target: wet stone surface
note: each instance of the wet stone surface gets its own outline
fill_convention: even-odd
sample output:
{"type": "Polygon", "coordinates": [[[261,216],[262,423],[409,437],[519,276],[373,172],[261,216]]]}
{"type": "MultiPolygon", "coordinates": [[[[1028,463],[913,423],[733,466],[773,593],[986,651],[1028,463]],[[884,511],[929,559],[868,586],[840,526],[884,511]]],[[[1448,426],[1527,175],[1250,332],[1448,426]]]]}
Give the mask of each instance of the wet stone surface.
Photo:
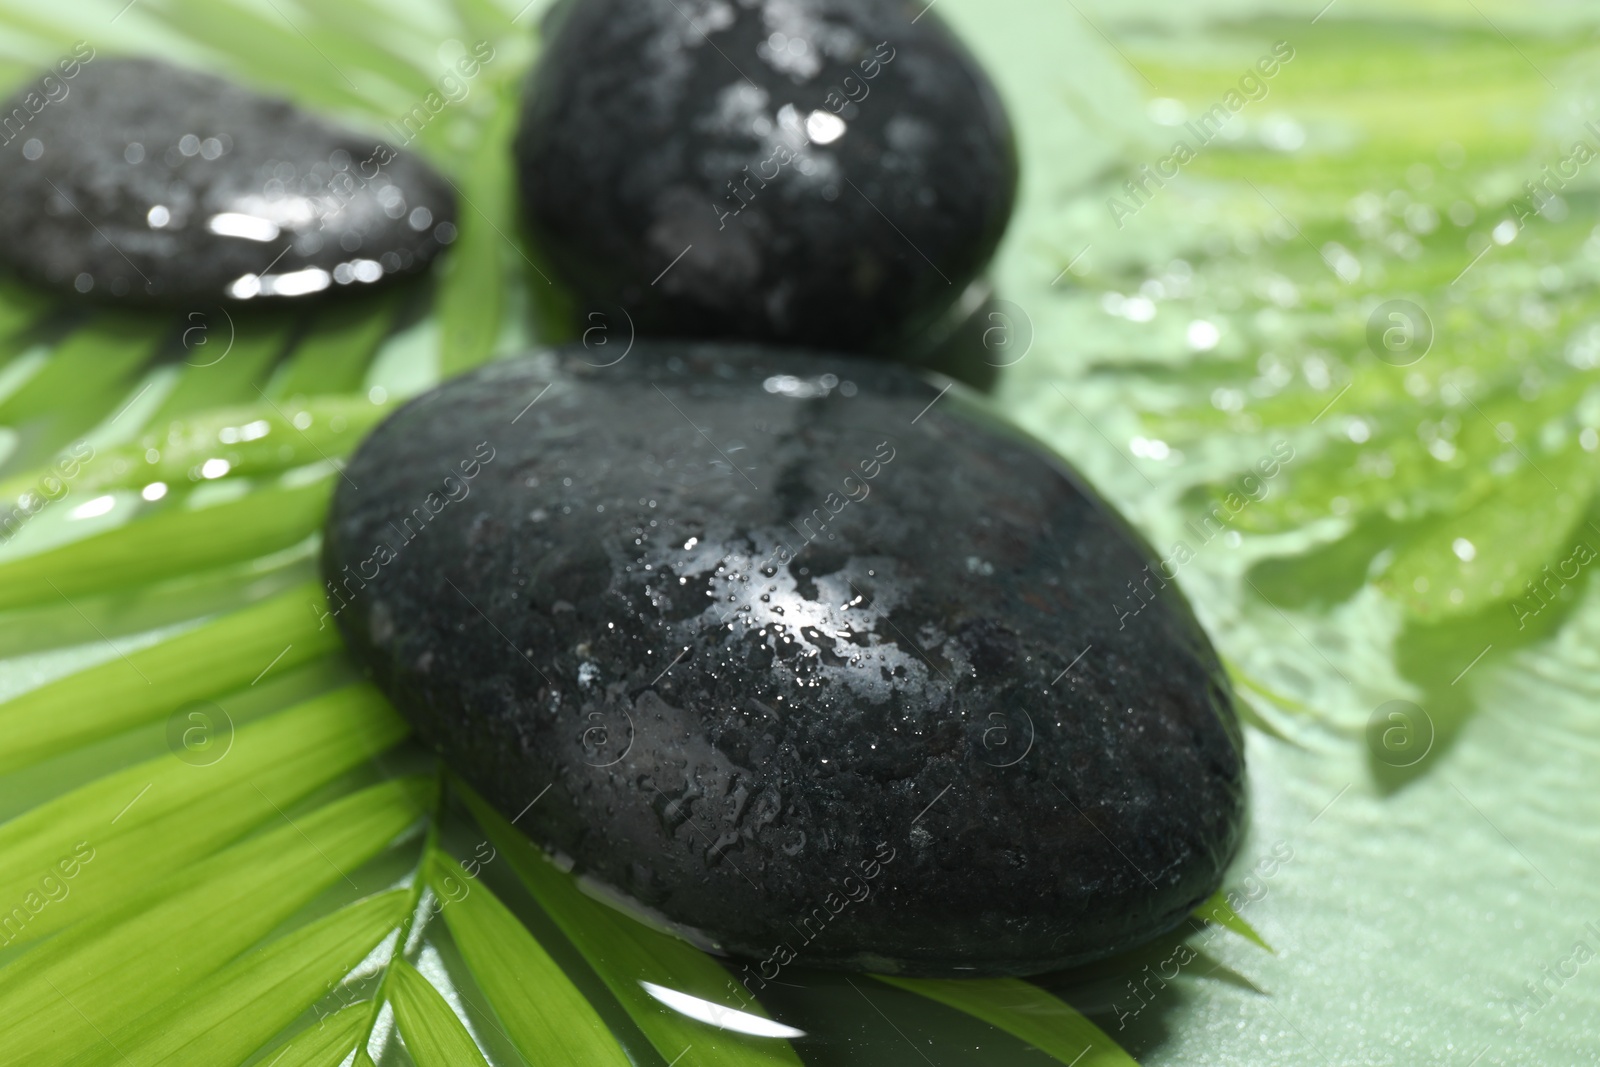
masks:
{"type": "Polygon", "coordinates": [[[548,17],[545,56],[529,81],[516,148],[525,213],[541,246],[586,313],[625,307],[643,335],[780,341],[858,351],[878,351],[928,327],[982,270],[1004,231],[1014,198],[1018,170],[1010,125],[987,75],[923,0],[746,0],[712,3],[665,0],[567,0],[548,17]]]}
{"type": "Polygon", "coordinates": [[[212,76],[151,60],[101,56],[83,64],[60,96],[31,114],[31,82],[2,106],[6,115],[21,107],[29,120],[0,150],[0,263],[32,281],[97,299],[165,302],[294,297],[371,284],[387,277],[419,271],[455,236],[455,199],[446,181],[416,157],[395,152],[377,139],[329,124],[282,100],[265,97],[212,76]]]}
{"type": "Polygon", "coordinates": [[[361,448],[335,494],[323,555],[335,619],[361,662],[446,761],[524,831],[618,899],[694,932],[700,943],[751,959],[756,982],[786,961],[921,974],[1031,974],[1119,951],[1174,926],[1219,883],[1245,813],[1240,736],[1221,667],[1174,585],[1161,589],[1150,551],[1048,451],[987,417],[959,386],[947,393],[894,365],[735,346],[641,344],[617,366],[594,368],[581,347],[500,363],[455,380],[395,413],[361,448]],[[1137,614],[1127,609],[1130,581],[1147,591],[1137,614]]]}

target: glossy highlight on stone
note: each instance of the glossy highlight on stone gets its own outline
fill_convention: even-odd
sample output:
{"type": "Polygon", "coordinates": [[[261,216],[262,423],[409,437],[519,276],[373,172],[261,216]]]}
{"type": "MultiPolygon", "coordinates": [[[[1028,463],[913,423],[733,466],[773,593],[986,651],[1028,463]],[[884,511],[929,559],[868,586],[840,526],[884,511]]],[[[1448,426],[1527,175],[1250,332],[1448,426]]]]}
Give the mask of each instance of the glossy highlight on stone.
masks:
{"type": "Polygon", "coordinates": [[[0,150],[0,263],[25,278],[90,298],[175,303],[304,296],[420,271],[455,237],[455,199],[446,181],[417,157],[396,152],[379,139],[332,125],[282,100],[263,96],[219,78],[150,59],[101,57],[84,62],[59,95],[33,113],[28,84],[2,106],[4,115],[25,117],[0,150]]]}
{"type": "Polygon", "coordinates": [[[752,992],[787,962],[924,975],[1032,974],[1103,956],[1171,929],[1218,886],[1245,817],[1242,742],[1223,670],[1175,586],[1152,583],[1153,553],[1048,450],[992,417],[959,386],[946,391],[898,365],[756,347],[639,342],[625,361],[600,369],[579,346],[490,365],[417,398],[374,431],[339,482],[326,529],[323,562],[332,617],[362,664],[446,762],[536,842],[569,861],[598,893],[750,963],[741,974],[752,992]],[[1129,612],[1130,582],[1147,591],[1129,612]]]}
{"type": "Polygon", "coordinates": [[[1011,127],[997,94],[975,59],[922,0],[564,0],[546,20],[544,56],[529,81],[516,149],[525,214],[542,251],[576,294],[580,315],[626,309],[642,335],[775,341],[868,352],[899,345],[937,321],[984,268],[1004,232],[1016,192],[1017,162],[1011,127]]]}

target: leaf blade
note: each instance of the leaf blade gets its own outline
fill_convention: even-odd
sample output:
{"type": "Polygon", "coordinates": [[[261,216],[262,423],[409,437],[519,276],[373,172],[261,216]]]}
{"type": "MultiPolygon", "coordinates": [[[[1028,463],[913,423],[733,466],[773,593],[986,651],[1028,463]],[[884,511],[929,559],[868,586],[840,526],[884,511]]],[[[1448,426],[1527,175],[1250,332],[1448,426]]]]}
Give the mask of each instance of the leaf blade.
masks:
{"type": "Polygon", "coordinates": [[[95,1044],[95,1034],[75,1025],[80,1018],[102,1033],[190,990],[345,875],[329,857],[336,854],[352,868],[376,853],[420,815],[416,781],[393,780],[329,804],[314,813],[223,852],[118,907],[74,927],[0,971],[0,996],[13,1009],[0,1024],[0,1065],[63,1060],[95,1044]]]}
{"type": "Polygon", "coordinates": [[[1020,979],[914,979],[875,975],[879,981],[917,994],[980,1019],[1023,1040],[1065,1063],[1081,1067],[1137,1067],[1136,1062],[1099,1028],[1065,1002],[1020,979]]]}
{"type": "Polygon", "coordinates": [[[129,444],[97,451],[87,458],[70,454],[57,455],[50,465],[8,477],[0,485],[0,500],[21,502],[24,495],[35,493],[45,477],[59,476],[72,490],[86,494],[116,489],[139,490],[156,481],[178,486],[191,484],[209,459],[227,464],[223,479],[278,474],[291,468],[348,455],[371,428],[387,414],[389,407],[363,398],[321,396],[314,399],[218,408],[167,423],[129,444]],[[68,478],[58,473],[70,469],[78,472],[68,478]]]}
{"type": "MultiPolygon", "coordinates": [[[[1598,480],[1594,461],[1573,447],[1555,463],[1549,460],[1467,509],[1423,526],[1401,545],[1378,584],[1418,620],[1434,622],[1470,615],[1503,601],[1507,606],[1507,622],[1516,617],[1519,600],[1527,611],[1536,614],[1540,605],[1525,588],[1551,561],[1561,561],[1571,553],[1598,480]],[[1529,515],[1541,516],[1540,523],[1528,523],[1529,515]]],[[[1596,540],[1590,536],[1587,558],[1593,559],[1596,540]]]]}
{"type": "Polygon", "coordinates": [[[171,1063],[234,1064],[243,1060],[296,1018],[331,983],[345,975],[398,926],[410,897],[405,890],[394,890],[361,900],[247,955],[218,973],[215,983],[178,1004],[159,1009],[125,1027],[110,1039],[115,1045],[97,1054],[94,1063],[140,1067],[171,1063]]]}
{"type": "Polygon", "coordinates": [[[0,773],[37,762],[95,738],[109,736],[185,704],[251,684],[269,669],[285,670],[342,647],[332,626],[317,626],[310,606],[323,603],[323,593],[314,585],[306,584],[173,638],[57,680],[0,703],[0,735],[10,739],[0,755],[0,773]]]}
{"type": "Polygon", "coordinates": [[[1227,901],[1225,892],[1220,889],[1192,911],[1192,917],[1204,921],[1211,922],[1228,929],[1252,942],[1270,953],[1276,953],[1270,944],[1245,920],[1240,916],[1227,901]]]}
{"type": "Polygon", "coordinates": [[[197,510],[172,509],[125,526],[0,565],[0,610],[181,575],[191,571],[256,557],[291,546],[316,531],[325,515],[330,489],[325,480],[293,489],[263,489],[240,499],[197,510]]]}
{"type": "Polygon", "coordinates": [[[274,1055],[263,1062],[269,1067],[338,1067],[348,1056],[364,1032],[370,1008],[366,1003],[357,1003],[320,1019],[316,1025],[296,1035],[274,1055]]]}
{"type": "Polygon", "coordinates": [[[401,959],[391,964],[390,999],[401,1035],[418,1067],[488,1067],[486,1060],[464,1025],[441,994],[420,973],[401,959]]]}
{"type": "Polygon", "coordinates": [[[441,911],[453,939],[516,1047],[532,1063],[542,1062],[548,1055],[552,1061],[625,1067],[630,1061],[590,1003],[520,922],[486,887],[471,881],[457,863],[435,853],[428,865],[429,882],[442,906],[441,911]],[[468,885],[468,891],[458,899],[445,883],[447,877],[468,885]],[[560,1049],[560,1056],[550,1056],[549,1049],[560,1049]]]}
{"type": "Polygon", "coordinates": [[[290,330],[285,322],[264,322],[252,320],[249,332],[235,333],[220,353],[215,350],[222,342],[220,336],[214,340],[207,336],[203,343],[197,340],[191,348],[186,342],[187,356],[183,372],[148,423],[151,428],[161,431],[171,421],[211,407],[248,402],[257,398],[259,388],[265,385],[275,362],[282,353],[290,330]]]}
{"type": "Polygon", "coordinates": [[[320,310],[312,321],[311,327],[296,346],[284,371],[272,384],[269,393],[274,399],[288,399],[298,395],[313,396],[356,391],[359,387],[367,366],[394,324],[400,302],[395,294],[381,293],[372,297],[320,310]]]}
{"type": "Polygon", "coordinates": [[[469,369],[488,359],[501,330],[506,295],[505,244],[521,255],[514,238],[512,177],[509,146],[518,113],[516,94],[507,88],[485,86],[498,96],[493,116],[485,123],[465,188],[457,186],[462,205],[458,235],[442,277],[436,308],[440,331],[439,366],[445,377],[469,369]]]}
{"type": "Polygon", "coordinates": [[[707,954],[681,940],[652,930],[583,895],[573,881],[547,861],[532,843],[476,796],[463,790],[467,804],[496,845],[507,856],[529,890],[592,967],[661,1055],[669,1060],[692,1043],[698,1062],[715,1067],[749,1067],[755,1065],[798,1067],[801,1061],[786,1039],[756,1039],[732,1031],[714,1029],[667,1008],[645,992],[643,981],[703,1000],[723,1011],[767,1017],[759,1002],[739,996],[727,971],[707,954]]]}
{"type": "Polygon", "coordinates": [[[296,706],[238,730],[226,758],[210,767],[193,767],[168,754],[106,776],[0,824],[0,902],[23,902],[0,916],[0,935],[7,943],[31,941],[67,924],[82,909],[105,906],[181,865],[202,858],[281,812],[281,808],[399,741],[409,730],[374,688],[357,684],[296,706]],[[72,884],[73,908],[33,906],[29,899],[46,899],[36,885],[61,869],[62,858],[78,854],[80,844],[92,853],[72,884]]]}
{"type": "Polygon", "coordinates": [[[156,352],[166,326],[144,317],[106,312],[73,331],[56,345],[47,362],[14,392],[0,401],[0,424],[26,430],[24,449],[12,460],[24,466],[39,462],[100,421],[133,386],[140,370],[156,352]]]}

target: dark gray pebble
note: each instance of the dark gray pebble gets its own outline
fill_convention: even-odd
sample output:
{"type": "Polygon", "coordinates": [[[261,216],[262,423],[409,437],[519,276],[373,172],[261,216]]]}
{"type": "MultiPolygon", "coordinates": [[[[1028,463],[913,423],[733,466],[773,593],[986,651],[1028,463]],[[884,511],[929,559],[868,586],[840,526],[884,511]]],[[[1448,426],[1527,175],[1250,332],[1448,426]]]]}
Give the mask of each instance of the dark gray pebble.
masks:
{"type": "Polygon", "coordinates": [[[332,125],[284,101],[266,97],[218,78],[155,60],[93,56],[27,83],[4,106],[4,144],[0,148],[0,262],[30,280],[94,298],[176,303],[300,296],[367,285],[386,277],[420,271],[455,237],[455,199],[446,181],[415,156],[398,153],[378,139],[332,125]]]}
{"type": "Polygon", "coordinates": [[[1151,551],[1049,451],[991,418],[958,386],[946,393],[897,365],[749,347],[639,343],[625,361],[602,369],[582,347],[495,364],[442,386],[394,414],[362,447],[336,489],[323,555],[332,609],[356,656],[445,761],[529,835],[628,906],[675,923],[709,946],[753,960],[743,973],[753,990],[787,961],[925,975],[1029,974],[1116,952],[1174,927],[1219,884],[1245,813],[1241,740],[1223,670],[1175,586],[1162,586],[1151,551]]]}
{"type": "Polygon", "coordinates": [[[868,352],[899,343],[934,323],[984,268],[1005,229],[1014,198],[1018,167],[1011,130],[997,93],[973,57],[922,0],[695,0],[566,0],[548,21],[544,56],[530,80],[516,149],[525,211],[541,248],[575,293],[583,316],[625,308],[643,335],[778,341],[868,352]]]}

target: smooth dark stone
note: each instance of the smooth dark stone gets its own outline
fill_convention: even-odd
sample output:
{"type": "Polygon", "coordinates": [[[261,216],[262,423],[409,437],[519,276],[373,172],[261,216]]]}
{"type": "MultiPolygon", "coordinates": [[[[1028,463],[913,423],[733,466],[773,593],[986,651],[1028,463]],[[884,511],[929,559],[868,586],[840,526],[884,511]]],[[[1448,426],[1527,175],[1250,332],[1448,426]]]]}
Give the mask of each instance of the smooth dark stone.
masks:
{"type": "Polygon", "coordinates": [[[365,135],[330,124],[284,101],[260,95],[215,77],[148,59],[100,57],[81,64],[70,79],[59,70],[26,85],[4,104],[4,148],[0,150],[0,262],[27,279],[94,298],[175,303],[296,296],[355,286],[422,270],[455,235],[455,201],[447,182],[421,160],[365,135]]]}
{"type": "Polygon", "coordinates": [[[1216,887],[1235,846],[1244,812],[1242,745],[1223,670],[1175,586],[1162,590],[1151,551],[1049,451],[991,418],[958,386],[946,393],[897,365],[749,347],[641,344],[615,367],[594,368],[582,347],[496,364],[441,386],[393,415],[363,446],[338,486],[326,532],[324,567],[337,620],[360,661],[447,762],[537,842],[574,860],[578,872],[728,953],[781,963],[784,944],[809,964],[927,974],[1030,974],[1118,951],[1173,927],[1216,887]]]}
{"type": "Polygon", "coordinates": [[[1016,192],[1017,160],[1009,121],[988,76],[923,0],[745,0],[711,3],[674,0],[566,0],[548,19],[543,58],[530,79],[516,148],[525,214],[545,255],[576,294],[580,316],[626,308],[642,335],[777,341],[867,352],[898,345],[933,324],[987,264],[1005,228],[1016,192]]]}

